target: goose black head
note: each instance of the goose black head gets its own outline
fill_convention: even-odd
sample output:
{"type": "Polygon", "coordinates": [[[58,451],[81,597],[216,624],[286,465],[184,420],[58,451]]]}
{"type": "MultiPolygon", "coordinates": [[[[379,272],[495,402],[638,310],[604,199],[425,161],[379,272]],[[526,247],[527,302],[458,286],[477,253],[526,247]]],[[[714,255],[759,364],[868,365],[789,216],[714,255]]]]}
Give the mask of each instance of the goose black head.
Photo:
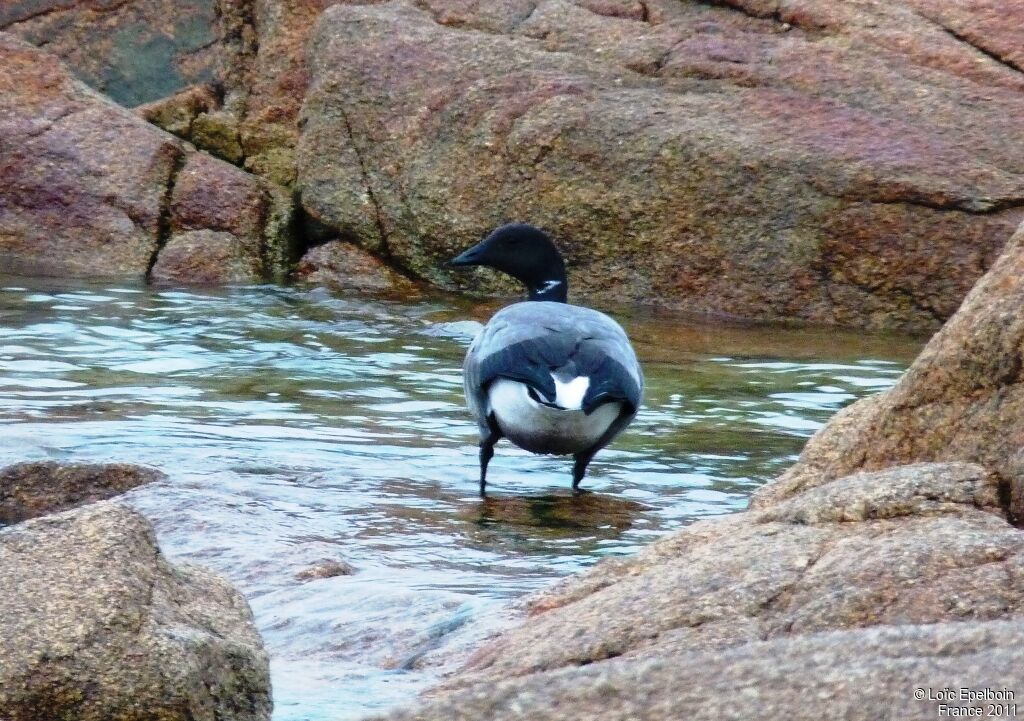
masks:
{"type": "Polygon", "coordinates": [[[541,230],[528,224],[514,223],[498,227],[482,241],[450,261],[449,266],[488,266],[520,280],[528,288],[530,300],[563,302],[567,301],[567,278],[563,258],[549,236],[541,230]]]}

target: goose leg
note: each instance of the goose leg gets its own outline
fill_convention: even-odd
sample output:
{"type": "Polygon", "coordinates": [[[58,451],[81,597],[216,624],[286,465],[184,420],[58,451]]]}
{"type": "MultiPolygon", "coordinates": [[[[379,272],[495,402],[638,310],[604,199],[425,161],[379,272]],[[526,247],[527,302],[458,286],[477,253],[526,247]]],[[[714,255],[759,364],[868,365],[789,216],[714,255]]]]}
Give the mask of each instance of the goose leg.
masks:
{"type": "Polygon", "coordinates": [[[592,447],[574,455],[573,482],[572,487],[574,494],[589,493],[585,489],[581,489],[579,485],[585,475],[587,467],[598,451],[607,445],[630,421],[635,413],[622,412],[592,447]]]}
{"type": "Polygon", "coordinates": [[[501,439],[502,435],[498,429],[496,423],[489,419],[489,430],[487,436],[481,438],[479,455],[480,463],[480,468],[479,491],[481,498],[486,497],[486,473],[488,464],[494,454],[494,445],[501,439]]]}
{"type": "Polygon", "coordinates": [[[487,466],[494,453],[493,447],[496,440],[493,443],[488,440],[481,442],[479,455],[480,461],[479,493],[481,497],[486,497],[486,474],[487,466]]]}
{"type": "Polygon", "coordinates": [[[585,475],[587,467],[596,453],[598,449],[594,448],[574,455],[573,479],[572,488],[574,494],[589,493],[585,489],[581,489],[579,486],[585,475]]]}

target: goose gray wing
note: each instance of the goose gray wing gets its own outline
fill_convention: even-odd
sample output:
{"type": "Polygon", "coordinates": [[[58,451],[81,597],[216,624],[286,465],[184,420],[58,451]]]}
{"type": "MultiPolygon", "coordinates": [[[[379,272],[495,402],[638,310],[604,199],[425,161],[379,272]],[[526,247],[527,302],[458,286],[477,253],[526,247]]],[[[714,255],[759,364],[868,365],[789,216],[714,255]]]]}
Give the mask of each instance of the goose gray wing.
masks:
{"type": "Polygon", "coordinates": [[[587,415],[604,403],[614,401],[624,403],[630,418],[640,406],[643,387],[643,376],[634,352],[624,331],[613,319],[597,311],[564,303],[528,301],[506,307],[495,315],[471,345],[464,364],[464,382],[469,406],[483,429],[486,424],[487,388],[496,378],[506,378],[524,383],[546,399],[556,398],[555,375],[568,379],[580,376],[589,377],[590,383],[580,405],[587,415]]]}

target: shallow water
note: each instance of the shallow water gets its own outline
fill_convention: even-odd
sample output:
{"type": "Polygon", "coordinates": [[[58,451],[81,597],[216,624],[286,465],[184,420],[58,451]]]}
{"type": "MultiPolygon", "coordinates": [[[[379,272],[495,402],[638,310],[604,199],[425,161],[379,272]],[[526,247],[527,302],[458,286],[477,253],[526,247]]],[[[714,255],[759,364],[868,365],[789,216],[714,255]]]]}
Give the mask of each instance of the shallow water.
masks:
{"type": "Polygon", "coordinates": [[[277,721],[354,719],[411,700],[463,649],[505,621],[509,601],[606,556],[631,553],[646,542],[696,519],[742,509],[751,491],[792,462],[806,438],[837,410],[855,399],[893,384],[919,347],[920,340],[803,329],[788,330],[709,324],[649,313],[616,313],[634,339],[649,381],[645,407],[627,433],[595,459],[584,485],[596,493],[576,499],[568,494],[571,460],[528,455],[501,442],[491,468],[488,501],[476,497],[476,428],[463,408],[460,364],[473,329],[466,319],[484,320],[498,306],[434,297],[403,302],[334,297],[323,291],[262,287],[205,292],[0,278],[0,464],[36,459],[137,462],[162,468],[169,480],[133,491],[126,498],[155,523],[165,552],[177,560],[199,563],[225,574],[248,596],[271,654],[277,721]],[[356,568],[354,575],[299,580],[295,575],[324,559],[344,560],[356,568]]]}

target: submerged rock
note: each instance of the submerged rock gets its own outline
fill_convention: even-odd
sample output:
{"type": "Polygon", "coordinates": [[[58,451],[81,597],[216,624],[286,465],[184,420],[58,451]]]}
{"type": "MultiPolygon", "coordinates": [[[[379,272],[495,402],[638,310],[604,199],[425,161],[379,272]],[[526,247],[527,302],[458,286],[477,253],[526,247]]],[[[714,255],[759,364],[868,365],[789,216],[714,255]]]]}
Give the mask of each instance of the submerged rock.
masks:
{"type": "MultiPolygon", "coordinates": [[[[937,718],[943,701],[915,696],[915,689],[1017,690],[1024,628],[1024,534],[1019,530],[1021,422],[1024,410],[1017,401],[1024,302],[1024,235],[1021,231],[895,388],[844,410],[813,439],[795,467],[760,491],[748,512],[700,522],[650,545],[631,559],[610,559],[529,599],[529,619],[479,648],[421,707],[389,716],[393,721],[486,718],[718,719],[937,718]]],[[[947,707],[984,709],[985,701],[957,697],[947,707]]]]}
{"type": "Polygon", "coordinates": [[[304,582],[341,576],[348,576],[356,573],[355,567],[346,561],[335,559],[323,559],[301,570],[294,575],[297,581],[304,582]]]}
{"type": "Polygon", "coordinates": [[[954,3],[834,3],[826,0],[768,5],[756,2],[690,3],[660,0],[641,3],[502,0],[496,3],[396,2],[334,5],[322,14],[311,43],[311,80],[300,120],[298,187],[307,213],[414,274],[446,286],[456,282],[441,263],[509,218],[530,221],[551,231],[568,255],[572,285],[582,294],[606,301],[646,301],[690,310],[758,318],[793,317],[858,326],[936,329],[992,261],[1024,214],[1024,130],[1015,119],[1024,113],[1024,77],[998,54],[1020,36],[1008,20],[990,49],[970,10],[944,11],[954,3]],[[939,9],[926,16],[916,4],[939,9]],[[960,24],[945,28],[947,13],[960,24]]]}
{"type": "Polygon", "coordinates": [[[64,718],[89,721],[165,719],[187,721],[264,721],[270,718],[271,702],[268,659],[244,598],[225,581],[201,569],[171,566],[160,553],[151,526],[139,514],[107,500],[78,509],[33,520],[0,530],[0,710],[5,721],[38,721],[64,718]]]}
{"type": "Polygon", "coordinates": [[[27,462],[0,468],[0,525],[17,523],[35,517],[110,498],[141,485],[162,480],[167,477],[156,469],[127,464],[65,464],[52,462],[27,462]]]}

